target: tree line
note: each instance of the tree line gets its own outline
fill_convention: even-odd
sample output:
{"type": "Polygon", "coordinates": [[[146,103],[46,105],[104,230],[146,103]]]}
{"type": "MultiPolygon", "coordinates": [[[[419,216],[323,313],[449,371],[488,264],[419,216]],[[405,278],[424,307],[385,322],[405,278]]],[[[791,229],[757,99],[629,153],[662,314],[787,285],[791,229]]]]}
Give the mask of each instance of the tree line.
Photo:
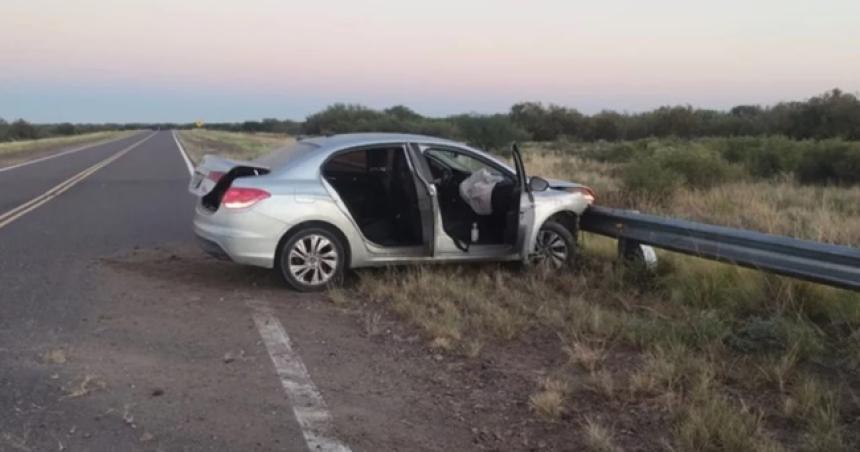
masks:
{"type": "Polygon", "coordinates": [[[67,122],[52,124],[36,124],[20,119],[9,122],[0,117],[0,142],[11,141],[29,140],[62,136],[67,136],[101,131],[120,130],[128,130],[146,128],[152,128],[153,124],[134,123],[122,124],[109,123],[101,124],[75,124],[67,122]]]}
{"type": "MultiPolygon", "coordinates": [[[[426,117],[403,105],[378,110],[351,104],[334,104],[319,112],[309,115],[303,122],[270,118],[257,121],[205,124],[210,129],[256,133],[261,132],[314,135],[368,131],[420,133],[457,139],[490,149],[500,149],[516,140],[549,141],[559,140],[580,141],[615,141],[670,137],[687,138],[779,135],[797,139],[817,139],[840,138],[848,140],[860,140],[860,102],[856,95],[835,89],[803,101],[782,102],[772,106],[738,105],[726,111],[694,108],[690,106],[667,106],[640,113],[621,113],[607,110],[591,115],[584,114],[572,108],[536,102],[524,102],[513,105],[508,112],[496,114],[461,114],[442,117],[426,117]]],[[[0,141],[30,139],[103,130],[142,128],[193,128],[195,124],[153,123],[121,124],[32,124],[20,119],[10,123],[0,119],[0,141]]]]}
{"type": "Polygon", "coordinates": [[[515,140],[550,141],[560,140],[577,141],[617,141],[672,137],[685,138],[783,135],[795,139],[819,139],[838,138],[860,141],[860,101],[855,95],[836,89],[803,101],[782,102],[772,106],[740,105],[725,111],[694,108],[690,106],[668,106],[641,113],[620,113],[607,110],[588,116],[572,108],[535,102],[524,102],[513,105],[507,113],[488,115],[464,114],[438,118],[423,117],[403,105],[379,111],[356,105],[336,104],[308,117],[301,127],[303,132],[309,134],[339,133],[357,131],[397,131],[423,133],[460,139],[486,148],[497,149],[515,140]]]}

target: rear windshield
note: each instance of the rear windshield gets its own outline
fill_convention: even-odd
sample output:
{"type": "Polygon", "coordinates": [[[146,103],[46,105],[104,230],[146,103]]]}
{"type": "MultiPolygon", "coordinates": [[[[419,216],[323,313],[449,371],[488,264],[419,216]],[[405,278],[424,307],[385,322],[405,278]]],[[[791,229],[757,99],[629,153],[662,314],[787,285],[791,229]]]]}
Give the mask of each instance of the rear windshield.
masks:
{"type": "Polygon", "coordinates": [[[255,163],[273,170],[280,168],[288,164],[289,162],[318,148],[318,145],[304,141],[300,141],[274,151],[253,161],[255,163]]]}

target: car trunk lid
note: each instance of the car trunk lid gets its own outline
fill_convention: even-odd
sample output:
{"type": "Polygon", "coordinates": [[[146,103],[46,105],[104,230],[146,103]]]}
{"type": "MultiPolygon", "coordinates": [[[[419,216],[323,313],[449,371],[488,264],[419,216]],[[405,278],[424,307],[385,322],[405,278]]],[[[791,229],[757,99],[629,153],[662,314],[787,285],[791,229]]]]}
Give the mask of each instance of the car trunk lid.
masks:
{"type": "Polygon", "coordinates": [[[189,187],[189,192],[201,198],[201,202],[204,207],[213,211],[217,210],[223,196],[234,180],[241,177],[250,177],[263,175],[269,173],[269,168],[251,162],[234,160],[214,155],[205,155],[202,161],[195,169],[189,187]]]}

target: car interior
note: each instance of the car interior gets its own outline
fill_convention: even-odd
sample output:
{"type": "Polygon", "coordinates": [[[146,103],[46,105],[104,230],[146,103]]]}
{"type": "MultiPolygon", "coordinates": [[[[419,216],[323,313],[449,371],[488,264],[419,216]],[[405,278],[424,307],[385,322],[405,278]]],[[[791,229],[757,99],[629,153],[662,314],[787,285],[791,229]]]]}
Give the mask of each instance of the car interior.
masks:
{"type": "Polygon", "coordinates": [[[423,244],[421,217],[415,184],[411,170],[407,162],[404,148],[400,146],[389,146],[351,150],[336,155],[323,166],[323,176],[338,193],[362,232],[367,239],[377,244],[390,247],[407,246],[415,246],[423,244]]]}
{"type": "Polygon", "coordinates": [[[458,247],[467,249],[471,242],[472,225],[477,223],[479,234],[478,240],[473,244],[514,244],[518,223],[519,197],[516,192],[516,183],[510,175],[491,165],[467,154],[444,148],[429,148],[424,151],[424,156],[429,166],[434,182],[437,188],[440,211],[445,232],[454,239],[458,247]],[[491,197],[492,212],[488,215],[478,215],[462,197],[460,191],[460,184],[474,172],[484,167],[492,173],[502,176],[502,180],[496,183],[492,190],[491,197]]]}
{"type": "MultiPolygon", "coordinates": [[[[323,176],[338,193],[366,238],[379,245],[389,247],[417,246],[423,244],[421,216],[415,182],[403,146],[390,146],[351,150],[335,155],[323,167],[323,176]]],[[[518,223],[519,196],[515,193],[516,185],[512,177],[498,168],[464,153],[444,148],[430,148],[423,152],[437,190],[439,206],[444,230],[461,250],[467,251],[470,245],[511,244],[515,242],[518,223]],[[460,184],[473,173],[483,167],[503,178],[493,186],[491,197],[492,212],[487,215],[480,215],[462,198],[460,191],[460,184]],[[472,242],[472,224],[478,227],[478,241],[472,242]]]]}

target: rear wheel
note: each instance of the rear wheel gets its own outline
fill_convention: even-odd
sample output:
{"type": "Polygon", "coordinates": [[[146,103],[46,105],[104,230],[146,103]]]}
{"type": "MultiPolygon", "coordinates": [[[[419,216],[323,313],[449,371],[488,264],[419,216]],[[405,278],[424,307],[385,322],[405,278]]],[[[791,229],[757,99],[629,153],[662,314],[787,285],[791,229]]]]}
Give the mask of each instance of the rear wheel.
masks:
{"type": "Polygon", "coordinates": [[[556,270],[569,266],[574,262],[576,251],[576,238],[566,227],[559,223],[552,221],[547,221],[541,226],[536,238],[533,259],[533,264],[556,270]]]}
{"type": "Polygon", "coordinates": [[[321,291],[330,286],[339,284],[343,278],[345,259],[344,245],[337,235],[324,228],[316,227],[308,227],[295,232],[281,247],[278,269],[286,283],[296,290],[306,292],[321,291]]]}

